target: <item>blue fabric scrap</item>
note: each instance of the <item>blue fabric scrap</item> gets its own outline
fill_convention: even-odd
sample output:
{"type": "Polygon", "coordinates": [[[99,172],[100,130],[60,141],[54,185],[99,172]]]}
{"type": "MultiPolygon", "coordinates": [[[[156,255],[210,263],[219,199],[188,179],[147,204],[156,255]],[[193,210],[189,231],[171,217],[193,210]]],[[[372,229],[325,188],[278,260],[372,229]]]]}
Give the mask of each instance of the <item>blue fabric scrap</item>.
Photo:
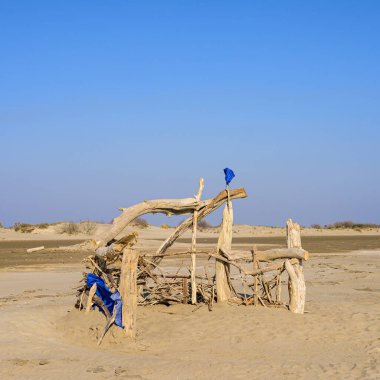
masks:
{"type": "Polygon", "coordinates": [[[87,280],[86,282],[89,289],[95,282],[97,286],[96,294],[104,303],[112,316],[113,312],[114,306],[116,303],[116,309],[115,324],[122,328],[124,328],[122,324],[122,304],[120,295],[118,291],[112,293],[106,285],[103,279],[91,273],[87,274],[87,280]]]}
{"type": "Polygon", "coordinates": [[[232,180],[235,176],[235,175],[232,169],[226,168],[224,169],[225,177],[225,181],[227,186],[229,185],[232,180]]]}

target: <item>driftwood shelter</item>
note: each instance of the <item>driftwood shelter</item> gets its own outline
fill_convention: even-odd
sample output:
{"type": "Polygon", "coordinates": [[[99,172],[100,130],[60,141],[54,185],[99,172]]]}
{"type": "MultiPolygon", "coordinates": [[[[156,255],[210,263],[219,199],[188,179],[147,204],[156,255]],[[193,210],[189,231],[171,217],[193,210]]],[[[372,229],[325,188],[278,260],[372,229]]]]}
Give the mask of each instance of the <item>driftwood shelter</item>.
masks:
{"type": "MultiPolygon", "coordinates": [[[[242,188],[231,190],[227,188],[211,199],[201,201],[204,184],[201,178],[197,195],[192,198],[149,200],[121,210],[121,215],[114,219],[112,226],[102,235],[93,240],[84,243],[80,246],[93,252],[84,260],[90,272],[100,278],[112,293],[119,291],[122,303],[122,322],[127,336],[134,338],[136,334],[136,322],[138,314],[138,305],[145,305],[183,303],[200,307],[205,304],[212,311],[214,302],[220,302],[267,307],[280,307],[288,309],[294,313],[304,313],[306,290],[302,263],[309,258],[309,253],[301,248],[300,226],[289,219],[287,223],[287,247],[260,251],[254,246],[249,250],[232,250],[233,200],[247,197],[246,191],[242,188]],[[161,245],[156,252],[135,249],[137,233],[123,235],[124,230],[135,218],[148,213],[163,213],[169,215],[190,214],[161,245]],[[199,221],[225,204],[216,248],[205,250],[197,250],[197,226],[199,221]],[[185,250],[168,250],[182,234],[189,229],[192,230],[191,249],[185,250]],[[282,297],[282,284],[287,281],[289,296],[282,297]],[[162,260],[174,258],[169,269],[161,264],[162,260]]],[[[76,307],[89,312],[95,304],[104,314],[107,320],[104,331],[98,342],[100,344],[109,327],[115,322],[115,308],[112,313],[96,293],[96,284],[89,287],[86,280],[88,273],[84,273],[84,284],[78,290],[76,307]]]]}

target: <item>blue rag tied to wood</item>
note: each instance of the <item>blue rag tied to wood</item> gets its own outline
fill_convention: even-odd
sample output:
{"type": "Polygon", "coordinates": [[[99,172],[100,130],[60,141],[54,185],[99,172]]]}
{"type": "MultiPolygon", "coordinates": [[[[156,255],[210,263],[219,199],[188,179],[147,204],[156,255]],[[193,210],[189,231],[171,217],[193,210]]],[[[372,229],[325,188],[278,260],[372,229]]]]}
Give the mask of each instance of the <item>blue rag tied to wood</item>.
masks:
{"type": "MultiPolygon", "coordinates": [[[[125,328],[122,324],[122,304],[121,297],[118,291],[112,293],[106,285],[103,279],[91,273],[87,274],[87,280],[86,282],[89,289],[95,282],[97,286],[96,294],[103,302],[109,311],[112,317],[115,304],[116,305],[115,312],[116,312],[115,323],[118,327],[125,328]]],[[[101,311],[100,307],[98,311],[101,311]]]]}
{"type": "Polygon", "coordinates": [[[226,186],[229,186],[230,183],[235,176],[235,175],[232,169],[226,168],[224,170],[226,186]]]}

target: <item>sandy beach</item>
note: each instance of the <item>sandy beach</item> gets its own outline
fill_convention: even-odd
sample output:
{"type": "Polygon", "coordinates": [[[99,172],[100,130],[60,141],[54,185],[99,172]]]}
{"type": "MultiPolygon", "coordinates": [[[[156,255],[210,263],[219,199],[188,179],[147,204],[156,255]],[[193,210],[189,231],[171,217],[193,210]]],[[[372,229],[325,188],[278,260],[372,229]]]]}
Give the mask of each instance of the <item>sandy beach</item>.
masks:
{"type": "MultiPolygon", "coordinates": [[[[365,234],[304,231],[303,243],[312,253],[304,268],[307,288],[306,314],[296,315],[282,309],[216,304],[210,313],[205,305],[198,309],[191,305],[154,306],[138,307],[137,338],[134,343],[126,340],[121,329],[114,326],[99,347],[96,343],[105,320],[101,313],[93,310],[88,314],[74,310],[75,290],[84,268],[81,262],[84,255],[79,252],[26,253],[26,248],[42,244],[52,247],[72,244],[78,240],[68,236],[44,235],[38,237],[27,234],[18,235],[2,230],[0,245],[0,292],[1,324],[0,378],[5,379],[60,379],[64,375],[72,378],[91,379],[245,379],[250,378],[271,379],[378,379],[380,371],[380,307],[379,302],[380,284],[380,235],[375,231],[365,234]]],[[[253,242],[267,247],[281,245],[283,229],[276,229],[269,233],[267,229],[256,227],[252,236],[252,228],[235,226],[234,247],[250,246],[253,242]]],[[[140,231],[141,244],[155,249],[169,232],[155,227],[140,231]]],[[[216,233],[202,231],[199,235],[200,248],[215,244],[216,233]]],[[[189,246],[186,235],[177,245],[189,246]]],[[[171,266],[169,258],[164,264],[171,266]]]]}
{"type": "Polygon", "coordinates": [[[45,1],[7,1],[0,1],[1,48],[0,73],[0,380],[92,380],[125,379],[158,380],[323,380],[380,379],[380,178],[379,174],[380,124],[380,1],[45,1]]]}

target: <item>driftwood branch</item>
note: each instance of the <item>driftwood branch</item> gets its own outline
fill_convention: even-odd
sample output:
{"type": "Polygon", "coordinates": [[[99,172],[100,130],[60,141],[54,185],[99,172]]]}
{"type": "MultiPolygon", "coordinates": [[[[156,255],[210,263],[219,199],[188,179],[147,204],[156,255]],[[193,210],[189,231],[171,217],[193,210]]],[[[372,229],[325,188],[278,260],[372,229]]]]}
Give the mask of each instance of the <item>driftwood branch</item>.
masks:
{"type": "Polygon", "coordinates": [[[121,208],[122,214],[113,220],[113,224],[106,232],[101,235],[97,236],[98,245],[102,246],[106,245],[114,239],[115,239],[118,234],[122,232],[125,227],[133,220],[142,215],[149,213],[163,213],[167,215],[175,215],[191,213],[201,207],[207,205],[203,202],[199,202],[194,198],[185,198],[183,199],[164,199],[144,201],[128,208],[121,208]]]}
{"type": "MultiPolygon", "coordinates": [[[[305,250],[301,248],[276,248],[263,251],[256,251],[256,261],[269,261],[279,259],[287,259],[296,258],[306,260],[309,258],[309,253],[305,250]]],[[[230,260],[241,260],[252,261],[252,252],[250,251],[236,250],[232,251],[222,247],[221,250],[224,256],[230,260]]]]}
{"type": "MultiPolygon", "coordinates": [[[[256,276],[267,272],[278,270],[286,267],[285,266],[286,261],[287,261],[291,264],[294,264],[298,262],[298,260],[296,259],[290,259],[292,260],[288,260],[271,265],[269,266],[258,268],[252,271],[248,271],[247,270],[246,275],[256,276]]],[[[249,285],[252,286],[254,286],[254,284],[249,285]]]]}

